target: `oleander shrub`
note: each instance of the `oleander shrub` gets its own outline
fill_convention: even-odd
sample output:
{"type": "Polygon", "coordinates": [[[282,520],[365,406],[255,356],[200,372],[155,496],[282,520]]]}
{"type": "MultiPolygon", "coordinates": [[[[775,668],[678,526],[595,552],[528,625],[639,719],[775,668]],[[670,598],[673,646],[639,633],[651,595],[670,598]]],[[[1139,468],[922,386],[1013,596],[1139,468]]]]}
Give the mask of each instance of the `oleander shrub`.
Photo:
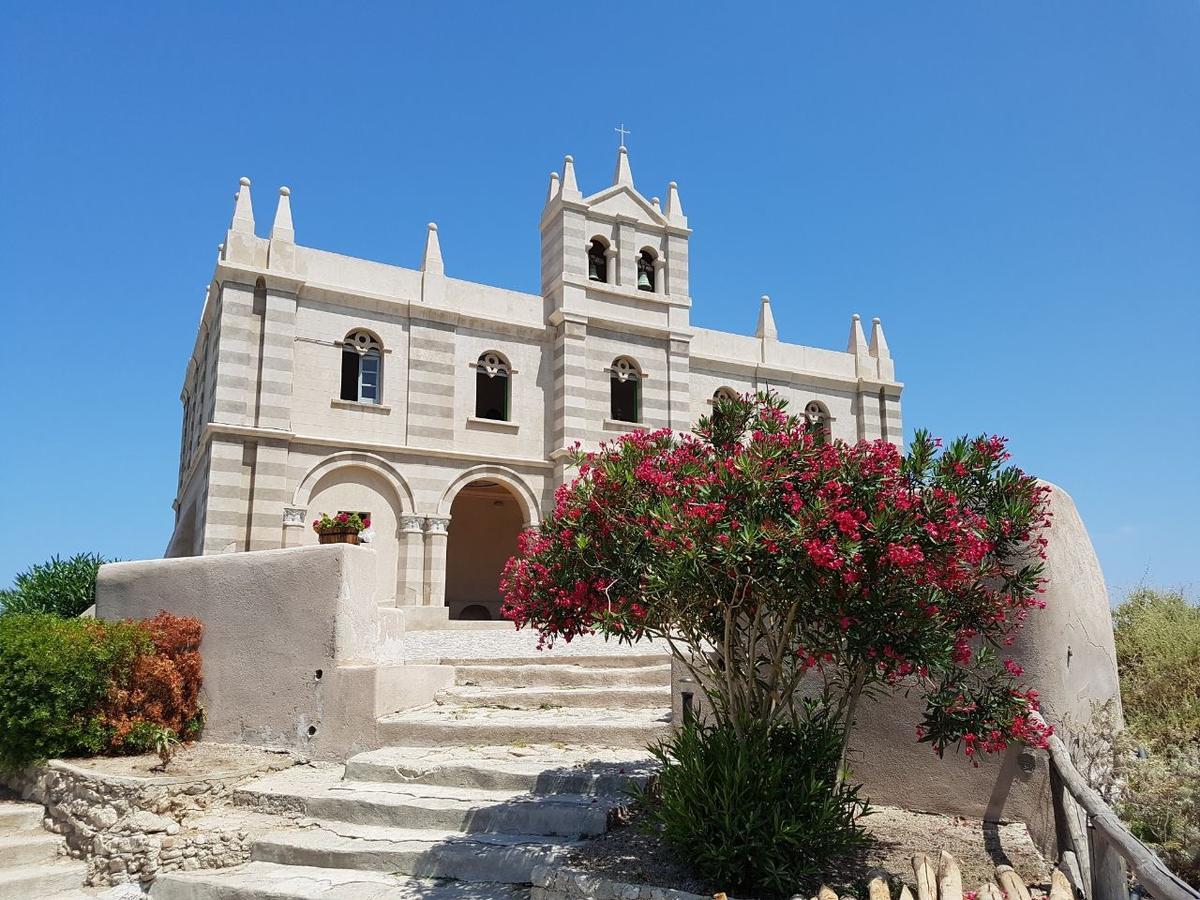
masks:
{"type": "Polygon", "coordinates": [[[95,603],[95,579],[100,566],[111,561],[97,554],[84,553],[63,559],[57,556],[44,563],[34,565],[17,575],[13,589],[0,592],[0,606],[3,612],[22,613],[46,613],[63,617],[77,617],[95,603]]]}
{"type": "Polygon", "coordinates": [[[137,625],[81,619],[65,619],[45,613],[10,613],[0,616],[0,768],[11,770],[46,758],[96,754],[107,748],[109,731],[101,710],[114,683],[122,681],[137,658],[151,651],[149,635],[137,625]]]}
{"type": "Polygon", "coordinates": [[[155,748],[156,728],[167,728],[182,739],[196,738],[203,719],[197,700],[200,688],[200,623],[162,613],[143,622],[105,622],[89,619],[66,619],[44,613],[10,613],[0,616],[0,769],[11,770],[52,757],[142,752],[155,748]]]}
{"type": "Polygon", "coordinates": [[[1181,592],[1139,588],[1114,610],[1115,640],[1125,718],[1134,734],[1157,750],[1200,742],[1200,606],[1188,603],[1181,592]]]}
{"type": "Polygon", "coordinates": [[[843,729],[814,706],[808,716],[796,722],[748,723],[741,733],[727,725],[707,725],[691,721],[663,743],[650,749],[663,766],[654,788],[641,799],[650,824],[702,876],[740,895],[791,895],[801,886],[814,885],[831,864],[865,847],[869,840],[859,820],[870,811],[855,787],[838,782],[843,729]]]}

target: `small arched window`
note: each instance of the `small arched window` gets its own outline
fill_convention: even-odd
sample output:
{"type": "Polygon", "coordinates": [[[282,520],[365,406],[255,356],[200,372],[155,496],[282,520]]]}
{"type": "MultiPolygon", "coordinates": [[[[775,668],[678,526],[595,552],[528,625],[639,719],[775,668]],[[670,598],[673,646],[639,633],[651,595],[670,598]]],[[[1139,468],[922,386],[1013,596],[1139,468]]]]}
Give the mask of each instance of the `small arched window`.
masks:
{"type": "Polygon", "coordinates": [[[506,359],[497,352],[489,351],[481,355],[476,364],[476,405],[475,414],[477,418],[505,421],[510,419],[510,379],[511,369],[506,359]]]}
{"type": "Polygon", "coordinates": [[[637,265],[637,289],[652,293],[656,291],[656,255],[651,249],[644,249],[638,254],[637,265]]]}
{"type": "Polygon", "coordinates": [[[366,403],[379,404],[381,400],[381,369],[382,345],[376,336],[364,329],[349,333],[343,342],[341,382],[341,399],[366,403]]]}
{"type": "Polygon", "coordinates": [[[730,387],[721,387],[715,391],[712,398],[714,402],[720,400],[736,400],[740,395],[730,387]]]}
{"type": "Polygon", "coordinates": [[[588,276],[590,280],[607,284],[608,278],[608,260],[607,256],[608,246],[604,240],[598,237],[592,239],[588,246],[588,276]]]}
{"type": "Polygon", "coordinates": [[[831,438],[831,419],[827,409],[821,402],[813,400],[807,404],[804,411],[805,419],[810,430],[819,444],[827,443],[831,438]]]}
{"type": "Polygon", "coordinates": [[[611,419],[618,422],[639,423],[641,419],[641,387],[642,375],[636,363],[627,357],[620,357],[613,362],[610,372],[611,419]]]}

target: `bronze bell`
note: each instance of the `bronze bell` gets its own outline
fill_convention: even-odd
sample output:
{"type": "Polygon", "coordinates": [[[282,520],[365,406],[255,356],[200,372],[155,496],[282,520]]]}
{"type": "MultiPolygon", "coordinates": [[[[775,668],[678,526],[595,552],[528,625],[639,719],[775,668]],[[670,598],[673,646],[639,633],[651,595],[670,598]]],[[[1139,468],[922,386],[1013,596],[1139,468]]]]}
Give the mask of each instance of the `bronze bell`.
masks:
{"type": "Polygon", "coordinates": [[[588,276],[590,280],[597,281],[604,280],[600,277],[598,261],[595,255],[589,253],[588,260],[588,276]]]}
{"type": "Polygon", "coordinates": [[[653,286],[648,269],[643,265],[639,267],[637,285],[639,289],[648,291],[653,290],[653,286]]]}

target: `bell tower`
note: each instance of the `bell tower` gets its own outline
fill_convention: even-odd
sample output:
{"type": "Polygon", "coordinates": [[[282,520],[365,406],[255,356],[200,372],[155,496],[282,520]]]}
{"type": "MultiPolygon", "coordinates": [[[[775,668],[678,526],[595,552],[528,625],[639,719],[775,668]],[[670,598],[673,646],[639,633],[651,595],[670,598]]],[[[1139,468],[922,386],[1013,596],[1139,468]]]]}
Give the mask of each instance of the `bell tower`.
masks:
{"type": "Polygon", "coordinates": [[[552,442],[560,448],[578,439],[586,443],[614,436],[596,432],[604,414],[592,408],[609,390],[603,365],[588,357],[589,336],[598,333],[610,343],[627,339],[631,347],[655,361],[645,383],[648,415],[636,425],[688,429],[690,416],[687,397],[687,357],[691,335],[689,321],[688,241],[690,234],[676,182],[668,184],[665,208],[657,197],[646,198],[635,187],[628,150],[621,141],[611,185],[585,197],[578,185],[573,157],[565,157],[562,174],[552,173],[540,225],[541,235],[542,293],[546,324],[552,328],[555,347],[555,387],[549,419],[553,424],[552,442]]]}

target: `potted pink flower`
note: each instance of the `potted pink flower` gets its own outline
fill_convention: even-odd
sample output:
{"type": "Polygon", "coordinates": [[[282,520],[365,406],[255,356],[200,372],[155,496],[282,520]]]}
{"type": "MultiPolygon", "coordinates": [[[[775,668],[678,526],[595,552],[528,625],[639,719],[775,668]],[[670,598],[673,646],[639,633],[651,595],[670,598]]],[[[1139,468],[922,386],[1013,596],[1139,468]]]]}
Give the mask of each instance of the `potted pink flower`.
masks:
{"type": "Polygon", "coordinates": [[[364,518],[357,513],[349,513],[341,512],[332,517],[324,513],[318,518],[313,521],[313,528],[317,533],[321,544],[341,543],[358,544],[360,532],[370,527],[370,518],[364,518]]]}

